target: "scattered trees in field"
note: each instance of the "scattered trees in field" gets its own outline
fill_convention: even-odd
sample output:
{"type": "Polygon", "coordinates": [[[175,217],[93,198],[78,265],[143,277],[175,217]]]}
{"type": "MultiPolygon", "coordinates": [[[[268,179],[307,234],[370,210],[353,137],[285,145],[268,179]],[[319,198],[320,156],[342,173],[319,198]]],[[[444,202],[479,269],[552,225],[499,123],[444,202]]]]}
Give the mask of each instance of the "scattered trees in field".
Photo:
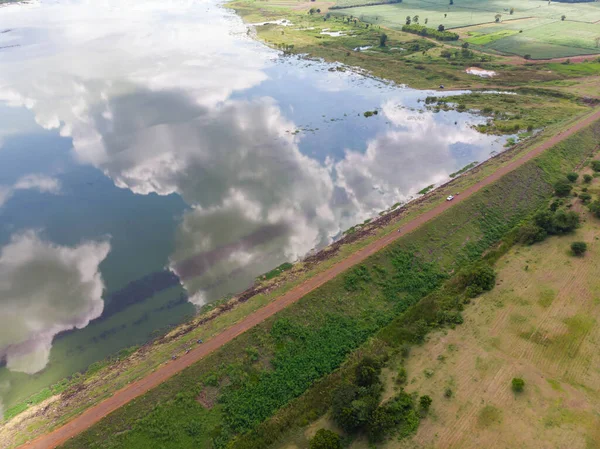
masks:
{"type": "Polygon", "coordinates": [[[495,22],[498,23],[500,22],[502,16],[500,15],[502,14],[496,14],[495,17],[495,22]]]}
{"type": "MultiPolygon", "coordinates": [[[[336,424],[349,433],[365,432],[371,444],[383,441],[400,427],[403,435],[411,433],[418,427],[419,421],[413,398],[403,391],[389,400],[380,405],[379,404],[383,388],[379,375],[381,368],[379,362],[367,356],[357,364],[355,371],[355,383],[346,383],[339,386],[333,394],[332,407],[332,417],[336,424]]],[[[431,404],[431,397],[422,397],[419,403],[421,409],[428,409],[431,404]]]]}
{"type": "Polygon", "coordinates": [[[442,24],[441,23],[438,27],[438,32],[444,32],[445,30],[445,26],[442,24]]]}
{"type": "Polygon", "coordinates": [[[587,250],[587,244],[584,242],[578,241],[571,243],[571,250],[574,256],[580,256],[584,255],[587,250]]]}
{"type": "Polygon", "coordinates": [[[520,243],[528,245],[543,241],[550,235],[560,235],[568,233],[577,228],[579,224],[579,216],[576,212],[559,209],[557,204],[556,207],[549,210],[543,210],[534,215],[532,222],[521,226],[518,232],[517,239],[520,243]]]}
{"type": "Polygon", "coordinates": [[[565,21],[566,17],[566,15],[562,15],[561,17],[561,21],[565,21]]]}
{"type": "Polygon", "coordinates": [[[321,429],[316,432],[314,437],[310,440],[309,445],[309,449],[342,449],[342,446],[340,436],[336,433],[332,431],[325,429],[321,429]]]}
{"type": "Polygon", "coordinates": [[[523,379],[521,378],[513,378],[511,383],[511,387],[514,393],[521,393],[524,389],[525,383],[523,379]]]}

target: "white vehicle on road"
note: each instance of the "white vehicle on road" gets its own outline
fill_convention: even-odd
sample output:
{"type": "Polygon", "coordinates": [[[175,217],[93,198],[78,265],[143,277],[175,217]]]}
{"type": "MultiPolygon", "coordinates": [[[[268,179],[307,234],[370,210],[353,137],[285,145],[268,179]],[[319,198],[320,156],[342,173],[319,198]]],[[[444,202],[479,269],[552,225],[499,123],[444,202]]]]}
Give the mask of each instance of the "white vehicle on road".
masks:
{"type": "Polygon", "coordinates": [[[455,198],[453,197],[455,196],[451,195],[447,197],[447,201],[451,201],[455,198]]]}

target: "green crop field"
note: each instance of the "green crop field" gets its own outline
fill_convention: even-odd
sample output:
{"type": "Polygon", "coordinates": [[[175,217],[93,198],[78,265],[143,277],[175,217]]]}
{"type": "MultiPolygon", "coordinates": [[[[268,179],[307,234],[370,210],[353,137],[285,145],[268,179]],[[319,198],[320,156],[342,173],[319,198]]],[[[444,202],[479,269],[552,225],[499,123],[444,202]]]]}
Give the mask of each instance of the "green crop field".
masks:
{"type": "Polygon", "coordinates": [[[394,3],[370,6],[360,0],[340,0],[336,5],[345,8],[336,13],[357,17],[364,21],[374,23],[396,29],[401,29],[409,16],[413,22],[416,15],[420,24],[427,22],[428,26],[444,25],[446,29],[454,29],[468,42],[483,50],[487,49],[506,54],[529,55],[534,59],[544,59],[600,53],[600,2],[569,4],[536,0],[505,1],[493,0],[457,0],[454,5],[449,5],[447,0],[405,0],[401,3],[394,3]],[[358,5],[348,9],[350,5],[358,5]]]}

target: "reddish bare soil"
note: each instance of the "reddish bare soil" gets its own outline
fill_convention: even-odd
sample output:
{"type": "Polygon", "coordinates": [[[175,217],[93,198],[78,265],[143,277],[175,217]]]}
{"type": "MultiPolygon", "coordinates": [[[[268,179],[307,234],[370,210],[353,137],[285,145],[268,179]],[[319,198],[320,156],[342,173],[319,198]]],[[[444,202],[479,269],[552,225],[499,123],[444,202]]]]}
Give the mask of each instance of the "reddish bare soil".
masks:
{"type": "Polygon", "coordinates": [[[22,446],[21,449],[47,449],[56,447],[84,431],[112,412],[157,386],[166,380],[220,348],[238,336],[300,299],[304,296],[353,266],[360,263],[386,246],[441,214],[451,207],[469,197],[571,135],[600,119],[600,109],[593,114],[579,121],[571,127],[536,147],[524,156],[500,168],[488,177],[465,190],[451,202],[445,202],[424,213],[402,227],[401,232],[392,232],[356,252],[325,271],[318,274],[245,318],[239,322],[183,356],[162,366],[145,377],[115,392],[113,396],[90,408],[63,426],[22,446]]]}

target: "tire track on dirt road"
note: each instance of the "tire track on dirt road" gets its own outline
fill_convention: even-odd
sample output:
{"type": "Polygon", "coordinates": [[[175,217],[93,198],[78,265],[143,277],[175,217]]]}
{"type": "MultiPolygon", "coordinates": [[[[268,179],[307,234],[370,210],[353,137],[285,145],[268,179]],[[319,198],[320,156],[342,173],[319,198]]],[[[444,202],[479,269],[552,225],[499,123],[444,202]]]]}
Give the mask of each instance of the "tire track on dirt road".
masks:
{"type": "Polygon", "coordinates": [[[451,207],[463,201],[558,143],[596,121],[600,119],[600,108],[593,113],[581,119],[569,128],[537,146],[520,158],[501,167],[489,176],[468,188],[451,202],[444,202],[430,210],[425,212],[403,226],[400,232],[391,232],[347,257],[325,271],[318,274],[292,289],[267,305],[247,316],[242,320],[186,354],[159,367],[155,371],[115,392],[112,396],[93,406],[66,424],[20,447],[22,449],[50,449],[59,446],[97,423],[104,417],[152,389],[181,371],[217,350],[238,336],[287,307],[348,269],[361,262],[403,236],[409,233],[443,213],[451,207]]]}

